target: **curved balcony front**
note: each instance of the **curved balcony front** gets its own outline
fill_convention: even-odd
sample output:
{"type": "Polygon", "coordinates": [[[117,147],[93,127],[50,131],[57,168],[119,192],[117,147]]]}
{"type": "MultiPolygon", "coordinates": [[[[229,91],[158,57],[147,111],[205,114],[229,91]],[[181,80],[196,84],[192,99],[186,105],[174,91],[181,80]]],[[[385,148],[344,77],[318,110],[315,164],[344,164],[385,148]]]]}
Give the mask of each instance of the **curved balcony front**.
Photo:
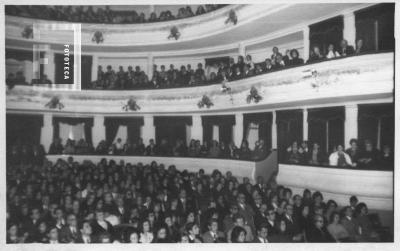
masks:
{"type": "Polygon", "coordinates": [[[171,114],[220,113],[244,111],[253,112],[311,105],[326,105],[334,103],[356,102],[366,100],[379,100],[383,99],[392,103],[394,83],[393,53],[389,52],[351,57],[296,67],[227,83],[231,91],[222,91],[221,84],[184,88],[129,91],[110,91],[104,92],[92,90],[78,91],[59,91],[44,87],[26,86],[17,86],[7,92],[6,103],[7,110],[20,111],[26,113],[39,113],[48,112],[78,114],[113,114],[125,116],[132,116],[144,114],[171,114]],[[64,106],[62,110],[52,110],[45,106],[53,97],[58,97],[64,106]],[[140,106],[140,110],[126,112],[123,108],[129,99],[133,99],[140,106]],[[248,102],[249,91],[254,87],[262,98],[259,102],[248,102]],[[214,104],[208,108],[199,108],[198,104],[204,95],[214,104]]]}
{"type": "MultiPolygon", "coordinates": [[[[81,36],[82,45],[95,46],[137,46],[161,44],[176,43],[176,39],[168,39],[172,27],[176,27],[181,35],[178,42],[189,41],[228,32],[236,27],[244,25],[270,13],[273,13],[287,7],[287,5],[230,5],[212,12],[189,18],[163,22],[138,24],[96,24],[84,23],[80,24],[81,36]],[[235,11],[240,21],[237,26],[225,22],[231,10],[235,11]],[[104,41],[100,44],[96,43],[92,41],[93,36],[96,31],[101,31],[103,35],[104,41]]],[[[68,34],[57,36],[46,35],[45,29],[61,27],[67,25],[71,26],[79,24],[75,23],[59,21],[53,21],[12,16],[7,16],[6,21],[6,35],[7,39],[26,40],[21,35],[27,26],[43,27],[40,33],[40,38],[34,36],[31,41],[38,43],[42,42],[58,44],[64,44],[67,39],[68,34]]]]}

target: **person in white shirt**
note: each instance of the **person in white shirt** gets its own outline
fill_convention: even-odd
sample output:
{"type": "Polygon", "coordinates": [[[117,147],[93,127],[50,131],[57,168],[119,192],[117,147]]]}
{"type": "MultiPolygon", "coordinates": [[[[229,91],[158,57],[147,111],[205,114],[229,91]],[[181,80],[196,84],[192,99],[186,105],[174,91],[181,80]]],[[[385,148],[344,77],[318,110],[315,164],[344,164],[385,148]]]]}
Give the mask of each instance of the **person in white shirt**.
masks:
{"type": "Polygon", "coordinates": [[[141,227],[142,225],[142,230],[140,234],[140,237],[139,242],[142,243],[151,243],[153,241],[154,237],[153,233],[151,231],[150,226],[150,222],[148,220],[144,220],[146,221],[143,221],[141,227]]]}
{"type": "Polygon", "coordinates": [[[120,152],[118,153],[122,152],[123,148],[122,139],[120,138],[118,138],[115,144],[115,149],[116,147],[117,152],[120,152]]]}
{"type": "Polygon", "coordinates": [[[346,153],[343,151],[343,147],[342,145],[338,145],[336,148],[336,151],[332,153],[329,157],[329,165],[332,166],[344,167],[349,166],[355,166],[352,162],[350,156],[346,153]]]}
{"type": "Polygon", "coordinates": [[[253,63],[251,55],[247,54],[245,60],[245,64],[248,65],[248,66],[250,70],[254,70],[255,69],[254,62],[253,63]]]}
{"type": "Polygon", "coordinates": [[[340,57],[340,54],[334,49],[334,45],[333,44],[329,44],[328,48],[328,52],[326,56],[327,59],[330,59],[340,57]]]}

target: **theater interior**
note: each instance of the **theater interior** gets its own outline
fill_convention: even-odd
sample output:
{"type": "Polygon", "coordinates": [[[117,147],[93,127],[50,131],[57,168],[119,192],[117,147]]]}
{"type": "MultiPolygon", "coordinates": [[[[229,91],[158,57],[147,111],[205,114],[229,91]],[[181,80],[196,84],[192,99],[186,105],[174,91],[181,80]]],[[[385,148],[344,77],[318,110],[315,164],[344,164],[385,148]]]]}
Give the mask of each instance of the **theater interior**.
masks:
{"type": "Polygon", "coordinates": [[[394,3],[284,3],[278,4],[173,5],[87,6],[39,6],[7,5],[5,9],[6,131],[7,243],[140,243],[331,242],[393,242],[394,228],[394,44],[394,3]]]}

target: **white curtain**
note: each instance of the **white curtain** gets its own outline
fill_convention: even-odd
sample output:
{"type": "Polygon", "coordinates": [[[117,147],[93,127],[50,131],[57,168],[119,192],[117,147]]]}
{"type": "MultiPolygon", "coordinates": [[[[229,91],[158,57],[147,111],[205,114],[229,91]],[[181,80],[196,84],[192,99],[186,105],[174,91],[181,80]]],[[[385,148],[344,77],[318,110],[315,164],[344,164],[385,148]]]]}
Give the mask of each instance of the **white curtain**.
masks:
{"type": "Polygon", "coordinates": [[[189,146],[191,139],[191,132],[192,126],[188,125],[186,125],[186,142],[187,146],[189,146]]]}
{"type": "Polygon", "coordinates": [[[213,125],[212,135],[212,139],[218,141],[219,141],[219,126],[217,125],[213,125]]]}
{"type": "Polygon", "coordinates": [[[128,130],[127,127],[128,126],[120,125],[118,129],[117,133],[113,141],[114,144],[118,138],[121,138],[123,144],[124,143],[125,143],[127,139],[128,130]]]}
{"type": "Polygon", "coordinates": [[[83,139],[87,139],[85,137],[84,123],[82,123],[75,125],[71,125],[63,123],[59,123],[59,135],[62,140],[64,143],[69,139],[73,140],[78,141],[83,138],[83,139]]]}
{"type": "Polygon", "coordinates": [[[246,138],[249,144],[249,148],[254,151],[255,143],[259,138],[259,126],[258,124],[250,123],[246,131],[246,138]]]}

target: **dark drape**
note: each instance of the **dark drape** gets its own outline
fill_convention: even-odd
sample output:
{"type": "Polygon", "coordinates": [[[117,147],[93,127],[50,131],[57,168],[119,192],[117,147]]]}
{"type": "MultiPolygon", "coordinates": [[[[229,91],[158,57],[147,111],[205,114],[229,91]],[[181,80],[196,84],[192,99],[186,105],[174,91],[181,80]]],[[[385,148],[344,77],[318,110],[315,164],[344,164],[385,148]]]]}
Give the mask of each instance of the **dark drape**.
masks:
{"type": "Polygon", "coordinates": [[[93,118],[85,118],[65,117],[53,117],[53,128],[54,126],[53,138],[58,138],[59,136],[59,123],[63,123],[71,125],[76,125],[82,123],[84,123],[84,130],[86,141],[87,142],[91,144],[92,144],[92,136],[93,118]]]}
{"type": "Polygon", "coordinates": [[[20,50],[10,49],[6,49],[5,53],[6,55],[6,59],[14,59],[19,61],[23,61],[27,60],[29,61],[33,61],[33,51],[31,50],[20,50]]]}
{"type": "Polygon", "coordinates": [[[213,129],[212,130],[213,126],[210,124],[207,124],[203,125],[203,139],[202,139],[204,143],[206,141],[210,143],[212,140],[212,135],[213,129]]]}
{"type": "MultiPolygon", "coordinates": [[[[227,56],[225,57],[210,58],[206,58],[205,60],[205,64],[206,66],[210,66],[215,64],[220,65],[220,63],[226,63],[224,64],[229,65],[229,57],[227,56]]],[[[192,67],[193,69],[193,66],[192,67]]]]}
{"type": "Polygon", "coordinates": [[[254,123],[259,125],[258,133],[259,139],[263,139],[265,143],[265,145],[269,150],[271,147],[271,139],[272,135],[271,135],[272,113],[270,112],[268,113],[258,113],[244,114],[244,120],[243,118],[244,126],[244,130],[243,134],[244,136],[246,132],[250,123],[254,123]]]}
{"type": "Polygon", "coordinates": [[[233,115],[222,115],[218,116],[202,116],[202,124],[203,126],[207,124],[216,125],[220,126],[225,124],[228,125],[235,125],[235,116],[233,115]]]}
{"type": "MultiPolygon", "coordinates": [[[[60,54],[58,52],[55,56],[54,60],[55,66],[55,83],[60,84],[73,84],[74,82],[74,76],[73,71],[74,73],[74,66],[73,68],[74,62],[74,55],[72,54],[69,55],[70,64],[69,65],[69,79],[64,79],[64,54],[60,54]]],[[[70,48],[71,51],[73,51],[73,48],[70,48]]]]}
{"type": "Polygon", "coordinates": [[[142,117],[127,117],[119,118],[113,117],[109,117],[104,119],[104,124],[106,128],[106,141],[108,144],[112,144],[118,131],[119,126],[124,125],[122,126],[127,126],[127,136],[130,141],[133,142],[137,141],[140,137],[140,130],[142,125],[143,127],[144,122],[142,117]]]}
{"type": "Polygon", "coordinates": [[[394,15],[395,3],[383,3],[381,4],[375,5],[355,12],[356,26],[356,35],[357,39],[363,39],[363,44],[364,52],[374,51],[379,50],[394,50],[395,43],[394,34],[394,15]]]}
{"type": "Polygon", "coordinates": [[[232,140],[232,126],[235,125],[235,116],[233,115],[223,115],[219,116],[202,116],[203,134],[203,141],[211,142],[212,140],[212,129],[213,125],[218,125],[219,127],[219,141],[221,142],[230,143],[232,140]]]}
{"type": "Polygon", "coordinates": [[[308,112],[309,139],[310,143],[317,143],[320,145],[320,149],[326,152],[332,152],[332,151],[336,145],[340,144],[344,147],[344,124],[345,114],[344,107],[331,107],[327,108],[323,108],[309,109],[308,112]],[[326,140],[328,140],[328,146],[327,144],[326,140]]]}
{"type": "Polygon", "coordinates": [[[167,116],[160,116],[158,117],[154,117],[154,124],[156,131],[156,141],[159,145],[162,139],[166,139],[170,145],[174,145],[178,139],[183,140],[185,144],[187,144],[186,139],[186,125],[192,125],[192,116],[173,116],[175,117],[167,116]]]}
{"type": "Polygon", "coordinates": [[[229,144],[232,140],[232,136],[233,130],[232,125],[228,124],[223,124],[219,126],[219,142],[224,142],[225,144],[229,144]]]}
{"type": "Polygon", "coordinates": [[[302,110],[285,110],[283,111],[277,111],[276,114],[277,131],[278,151],[279,161],[283,161],[286,155],[286,149],[295,141],[300,142],[303,137],[303,114],[302,110]]]}
{"type": "Polygon", "coordinates": [[[343,39],[343,16],[338,16],[321,22],[310,25],[310,51],[312,51],[312,47],[316,45],[320,47],[322,54],[327,54],[328,44],[334,44],[335,48],[339,48],[340,41],[343,39]]]}
{"type": "MultiPolygon", "coordinates": [[[[232,141],[232,137],[233,129],[231,124],[220,124],[219,127],[219,137],[218,141],[221,142],[225,142],[223,143],[228,144],[232,141]]],[[[203,141],[208,141],[206,142],[211,143],[213,136],[212,138],[213,128],[213,124],[207,124],[203,125],[203,141]]]]}
{"type": "Polygon", "coordinates": [[[24,115],[10,114],[6,114],[6,145],[9,146],[17,143],[26,144],[40,144],[41,129],[43,125],[43,115],[24,115]]]}
{"type": "Polygon", "coordinates": [[[394,142],[394,104],[369,104],[365,105],[358,105],[358,137],[362,143],[366,138],[372,141],[375,146],[377,142],[378,132],[378,127],[379,121],[381,126],[380,136],[381,140],[380,149],[385,145],[389,145],[393,150],[394,142]]]}
{"type": "Polygon", "coordinates": [[[88,89],[90,88],[92,71],[92,56],[83,56],[82,54],[81,59],[81,85],[82,89],[88,89]]]}

